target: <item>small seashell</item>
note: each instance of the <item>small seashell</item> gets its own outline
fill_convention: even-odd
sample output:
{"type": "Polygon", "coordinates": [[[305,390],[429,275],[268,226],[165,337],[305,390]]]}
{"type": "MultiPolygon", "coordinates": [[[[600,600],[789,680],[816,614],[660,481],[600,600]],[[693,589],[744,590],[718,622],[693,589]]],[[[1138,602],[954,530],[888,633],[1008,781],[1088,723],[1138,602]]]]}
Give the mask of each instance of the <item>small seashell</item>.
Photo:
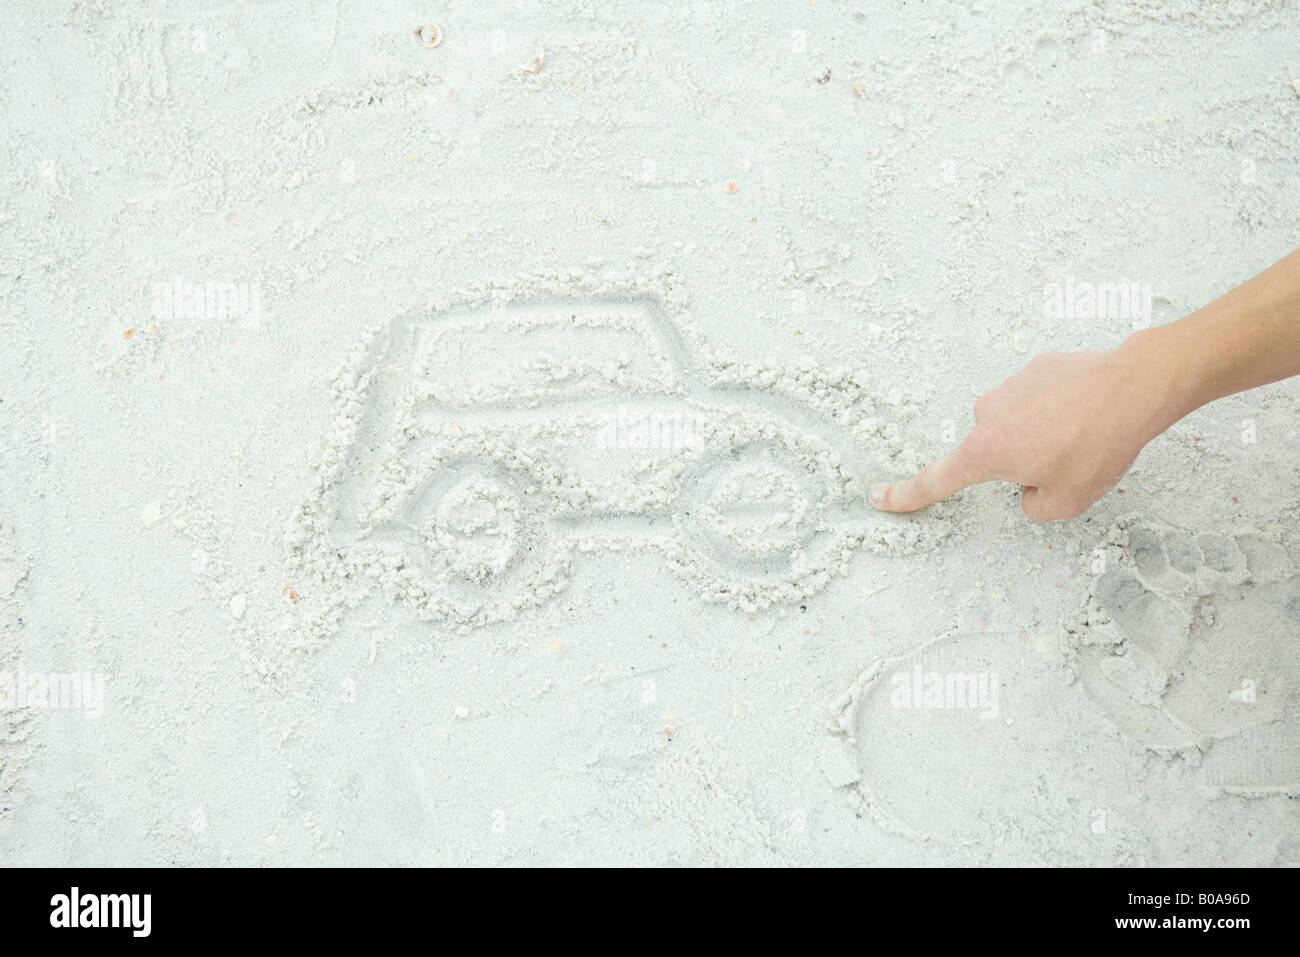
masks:
{"type": "Polygon", "coordinates": [[[442,33],[440,27],[432,23],[425,23],[415,28],[414,34],[421,45],[427,48],[435,48],[439,46],[442,41],[442,33]]]}
{"type": "Polygon", "coordinates": [[[522,71],[535,74],[539,72],[544,64],[545,58],[544,51],[539,51],[537,55],[530,61],[521,67],[522,71]]]}

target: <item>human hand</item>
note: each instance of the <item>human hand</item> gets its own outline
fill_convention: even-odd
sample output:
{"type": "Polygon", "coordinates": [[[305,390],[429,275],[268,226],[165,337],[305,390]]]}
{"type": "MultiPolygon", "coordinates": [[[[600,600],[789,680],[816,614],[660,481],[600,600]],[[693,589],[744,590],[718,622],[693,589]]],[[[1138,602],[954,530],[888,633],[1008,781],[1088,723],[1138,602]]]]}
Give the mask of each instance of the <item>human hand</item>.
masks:
{"type": "Polygon", "coordinates": [[[1122,478],[1147,442],[1181,417],[1165,376],[1149,366],[1135,348],[1127,345],[1110,352],[1050,353],[1037,356],[996,389],[979,397],[974,406],[976,426],[957,448],[906,480],[870,489],[871,504],[888,511],[918,510],[976,483],[994,480],[1017,482],[1022,487],[1021,505],[1028,518],[1037,522],[1078,517],[1122,478]]]}

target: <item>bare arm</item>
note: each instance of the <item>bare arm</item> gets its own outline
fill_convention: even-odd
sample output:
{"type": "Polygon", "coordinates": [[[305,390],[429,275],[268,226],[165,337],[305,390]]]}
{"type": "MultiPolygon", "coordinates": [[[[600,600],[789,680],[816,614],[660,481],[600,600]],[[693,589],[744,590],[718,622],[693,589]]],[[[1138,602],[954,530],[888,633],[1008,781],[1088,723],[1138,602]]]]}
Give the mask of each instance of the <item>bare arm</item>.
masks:
{"type": "Polygon", "coordinates": [[[907,480],[871,489],[872,503],[889,511],[915,511],[973,484],[996,479],[1022,485],[1022,508],[1033,521],[1074,518],[1118,483],[1146,443],[1190,412],[1223,396],[1300,374],[1300,249],[1200,310],[1174,323],[1137,332],[1114,351],[1044,354],[975,402],[976,427],[957,448],[907,480]]]}

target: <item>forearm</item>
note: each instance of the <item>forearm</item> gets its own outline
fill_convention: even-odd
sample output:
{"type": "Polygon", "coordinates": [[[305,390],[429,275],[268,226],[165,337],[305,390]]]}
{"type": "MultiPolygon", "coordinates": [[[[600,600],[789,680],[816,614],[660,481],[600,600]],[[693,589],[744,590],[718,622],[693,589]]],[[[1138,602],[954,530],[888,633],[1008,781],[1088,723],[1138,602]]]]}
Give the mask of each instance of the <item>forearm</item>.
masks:
{"type": "Polygon", "coordinates": [[[874,506],[888,511],[914,511],[978,482],[1001,480],[1020,484],[1022,509],[1034,522],[1078,517],[1121,479],[1146,444],[1190,412],[1217,398],[1300,374],[1300,254],[1299,250],[1181,321],[1135,333],[1117,349],[1106,352],[1050,353],[1038,356],[998,388],[979,397],[975,407],[975,427],[961,444],[910,478],[869,490],[874,506]]]}
{"type": "Polygon", "coordinates": [[[1119,350],[1131,362],[1132,375],[1143,381],[1151,413],[1150,429],[1153,437],[1196,408],[1221,397],[1300,374],[1300,248],[1261,273],[1233,289],[1205,307],[1178,321],[1135,333],[1119,350]]]}

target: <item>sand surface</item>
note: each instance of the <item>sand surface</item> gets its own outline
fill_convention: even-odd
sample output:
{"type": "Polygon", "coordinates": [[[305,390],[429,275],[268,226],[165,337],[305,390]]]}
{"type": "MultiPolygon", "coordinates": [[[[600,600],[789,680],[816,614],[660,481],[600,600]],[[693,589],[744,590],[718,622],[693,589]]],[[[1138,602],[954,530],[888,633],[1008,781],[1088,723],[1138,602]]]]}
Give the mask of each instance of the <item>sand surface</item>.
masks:
{"type": "Polygon", "coordinates": [[[1111,348],[1138,325],[1175,320],[1293,249],[1300,199],[1300,10],[1294,2],[768,3],[50,2],[25,1],[6,11],[0,100],[0,860],[7,864],[1300,864],[1300,381],[1254,390],[1198,411],[1150,445],[1119,489],[1077,520],[1035,528],[1020,514],[1017,489],[983,485],[915,517],[883,516],[864,503],[870,481],[901,476],[951,447],[972,424],[972,401],[1039,352],[1111,348]]]}

